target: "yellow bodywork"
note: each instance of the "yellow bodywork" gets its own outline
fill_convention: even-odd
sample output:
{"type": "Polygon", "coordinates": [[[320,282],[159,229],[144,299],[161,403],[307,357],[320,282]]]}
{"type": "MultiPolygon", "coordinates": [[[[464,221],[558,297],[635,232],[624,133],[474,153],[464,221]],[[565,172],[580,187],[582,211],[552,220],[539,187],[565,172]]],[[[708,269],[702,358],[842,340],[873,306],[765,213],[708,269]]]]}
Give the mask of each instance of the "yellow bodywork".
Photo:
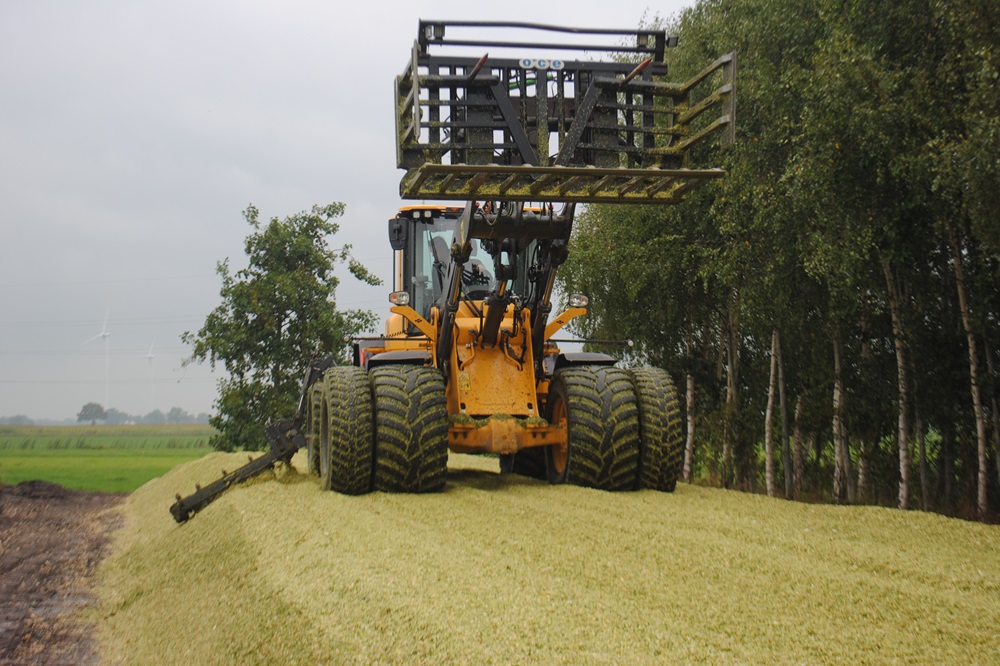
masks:
{"type": "MultiPolygon", "coordinates": [[[[565,449],[567,438],[565,423],[551,424],[543,418],[542,411],[549,383],[536,377],[531,336],[531,312],[526,309],[516,310],[513,305],[507,307],[496,344],[488,347],[479,337],[483,301],[474,301],[475,310],[466,301],[459,304],[450,356],[446,384],[447,409],[451,420],[448,435],[450,450],[461,453],[489,453],[510,454],[529,447],[554,445],[565,449]]],[[[429,321],[409,306],[394,306],[387,321],[384,347],[364,349],[367,355],[390,351],[429,351],[432,365],[437,365],[437,308],[432,308],[429,321]],[[405,336],[410,323],[423,335],[418,338],[405,336]]],[[[545,356],[558,355],[559,349],[547,341],[570,320],[587,312],[584,308],[570,308],[555,318],[545,327],[545,356]]]]}

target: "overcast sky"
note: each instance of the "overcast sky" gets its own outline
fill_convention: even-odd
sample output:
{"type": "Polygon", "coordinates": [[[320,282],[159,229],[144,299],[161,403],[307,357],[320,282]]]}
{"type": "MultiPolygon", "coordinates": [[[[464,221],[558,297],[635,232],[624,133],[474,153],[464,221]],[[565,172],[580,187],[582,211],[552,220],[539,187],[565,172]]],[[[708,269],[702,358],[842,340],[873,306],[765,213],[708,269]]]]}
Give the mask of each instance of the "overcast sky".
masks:
{"type": "MultiPolygon", "coordinates": [[[[333,245],[353,244],[353,255],[386,280],[392,267],[384,223],[400,204],[393,138],[392,83],[408,59],[419,18],[529,21],[579,27],[636,28],[644,17],[671,16],[692,1],[468,2],[189,1],[39,0],[0,3],[0,359],[0,417],[72,418],[86,402],[98,402],[135,415],[178,406],[192,413],[211,411],[218,376],[207,367],[180,365],[189,353],[178,339],[184,330],[196,330],[219,301],[216,261],[229,257],[236,268],[244,265],[242,243],[249,229],[240,214],[251,202],[265,218],[280,217],[335,200],[348,207],[333,245]],[[111,382],[105,385],[105,353],[100,335],[107,314],[111,382]]],[[[362,286],[343,271],[337,306],[385,311],[387,289],[362,286]]]]}

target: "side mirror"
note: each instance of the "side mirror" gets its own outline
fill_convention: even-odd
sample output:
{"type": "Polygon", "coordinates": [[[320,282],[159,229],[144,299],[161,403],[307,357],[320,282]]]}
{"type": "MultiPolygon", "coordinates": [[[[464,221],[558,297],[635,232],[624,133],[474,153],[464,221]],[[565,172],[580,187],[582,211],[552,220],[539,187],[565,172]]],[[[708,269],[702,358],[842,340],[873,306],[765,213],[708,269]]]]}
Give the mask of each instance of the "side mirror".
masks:
{"type": "Polygon", "coordinates": [[[390,245],[393,250],[401,250],[405,249],[407,238],[408,221],[402,218],[397,217],[388,220],[388,232],[390,245]]]}

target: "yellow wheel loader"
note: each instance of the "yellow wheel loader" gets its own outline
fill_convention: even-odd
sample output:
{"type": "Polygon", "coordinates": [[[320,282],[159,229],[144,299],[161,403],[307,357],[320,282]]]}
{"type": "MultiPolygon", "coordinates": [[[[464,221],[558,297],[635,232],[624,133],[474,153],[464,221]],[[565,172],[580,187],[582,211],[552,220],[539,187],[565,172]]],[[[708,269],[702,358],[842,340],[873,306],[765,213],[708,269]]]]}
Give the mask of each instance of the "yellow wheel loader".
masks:
{"type": "Polygon", "coordinates": [[[667,372],[656,368],[623,369],[607,354],[562,351],[555,336],[569,321],[586,313],[586,296],[569,294],[566,309],[552,316],[556,270],[567,258],[576,206],[591,203],[676,204],[687,192],[725,174],[721,169],[689,169],[688,149],[717,132],[725,145],[733,140],[735,63],[732,55],[723,56],[697,76],[681,84],[666,81],[665,51],[675,41],[661,30],[587,30],[522,23],[421,21],[408,63],[395,82],[397,165],[406,172],[399,186],[402,198],[421,202],[401,207],[388,223],[389,242],[394,252],[392,307],[383,335],[354,339],[354,365],[336,367],[330,358],[308,369],[298,410],[292,419],[268,425],[271,452],[173,505],[172,514],[181,523],[229,486],[307,447],[309,471],[320,476],[323,488],[347,494],[438,491],[445,485],[448,452],[497,454],[501,471],[609,490],[674,490],[682,454],[676,390],[667,372]],[[549,54],[567,51],[616,53],[617,60],[564,60],[549,54]],[[506,35],[543,34],[553,42],[483,39],[498,32],[506,35]]]}

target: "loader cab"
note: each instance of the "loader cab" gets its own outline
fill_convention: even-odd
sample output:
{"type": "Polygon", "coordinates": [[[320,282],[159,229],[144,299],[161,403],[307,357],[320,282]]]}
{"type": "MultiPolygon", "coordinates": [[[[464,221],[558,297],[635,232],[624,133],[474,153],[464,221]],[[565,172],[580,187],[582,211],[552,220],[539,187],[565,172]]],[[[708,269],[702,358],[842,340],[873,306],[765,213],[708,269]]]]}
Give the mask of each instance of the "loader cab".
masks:
{"type": "Polygon", "coordinates": [[[450,247],[461,211],[435,206],[412,206],[401,209],[396,217],[389,221],[390,242],[394,251],[394,291],[404,291],[409,294],[410,306],[424,317],[429,316],[431,306],[442,294],[450,255],[450,247]]]}
{"type": "MultiPolygon", "coordinates": [[[[397,216],[389,220],[389,240],[394,253],[394,280],[393,291],[407,291],[410,306],[424,317],[429,317],[431,306],[439,301],[445,288],[448,268],[451,261],[451,248],[464,208],[429,205],[416,205],[401,208],[397,216]]],[[[472,237],[470,241],[471,255],[463,270],[462,287],[462,298],[481,302],[496,286],[494,259],[490,252],[498,253],[500,262],[505,265],[514,264],[513,278],[508,285],[513,295],[523,298],[530,297],[534,288],[531,277],[539,243],[537,239],[509,240],[497,243],[490,240],[472,237]]],[[[525,212],[542,213],[542,209],[525,207],[525,212]]]]}
{"type": "MultiPolygon", "coordinates": [[[[389,220],[389,239],[394,252],[394,292],[403,291],[409,295],[409,305],[422,316],[429,318],[431,307],[440,300],[446,287],[448,268],[451,262],[451,249],[464,208],[429,205],[416,205],[401,208],[397,216],[389,220]]],[[[530,301],[537,286],[534,281],[534,273],[537,268],[539,240],[513,238],[500,241],[474,237],[470,239],[471,251],[470,258],[463,268],[462,283],[462,300],[483,301],[497,286],[495,275],[497,261],[513,270],[507,286],[511,295],[523,301],[530,301]]],[[[536,214],[544,213],[542,208],[524,207],[524,211],[536,214]]]]}

